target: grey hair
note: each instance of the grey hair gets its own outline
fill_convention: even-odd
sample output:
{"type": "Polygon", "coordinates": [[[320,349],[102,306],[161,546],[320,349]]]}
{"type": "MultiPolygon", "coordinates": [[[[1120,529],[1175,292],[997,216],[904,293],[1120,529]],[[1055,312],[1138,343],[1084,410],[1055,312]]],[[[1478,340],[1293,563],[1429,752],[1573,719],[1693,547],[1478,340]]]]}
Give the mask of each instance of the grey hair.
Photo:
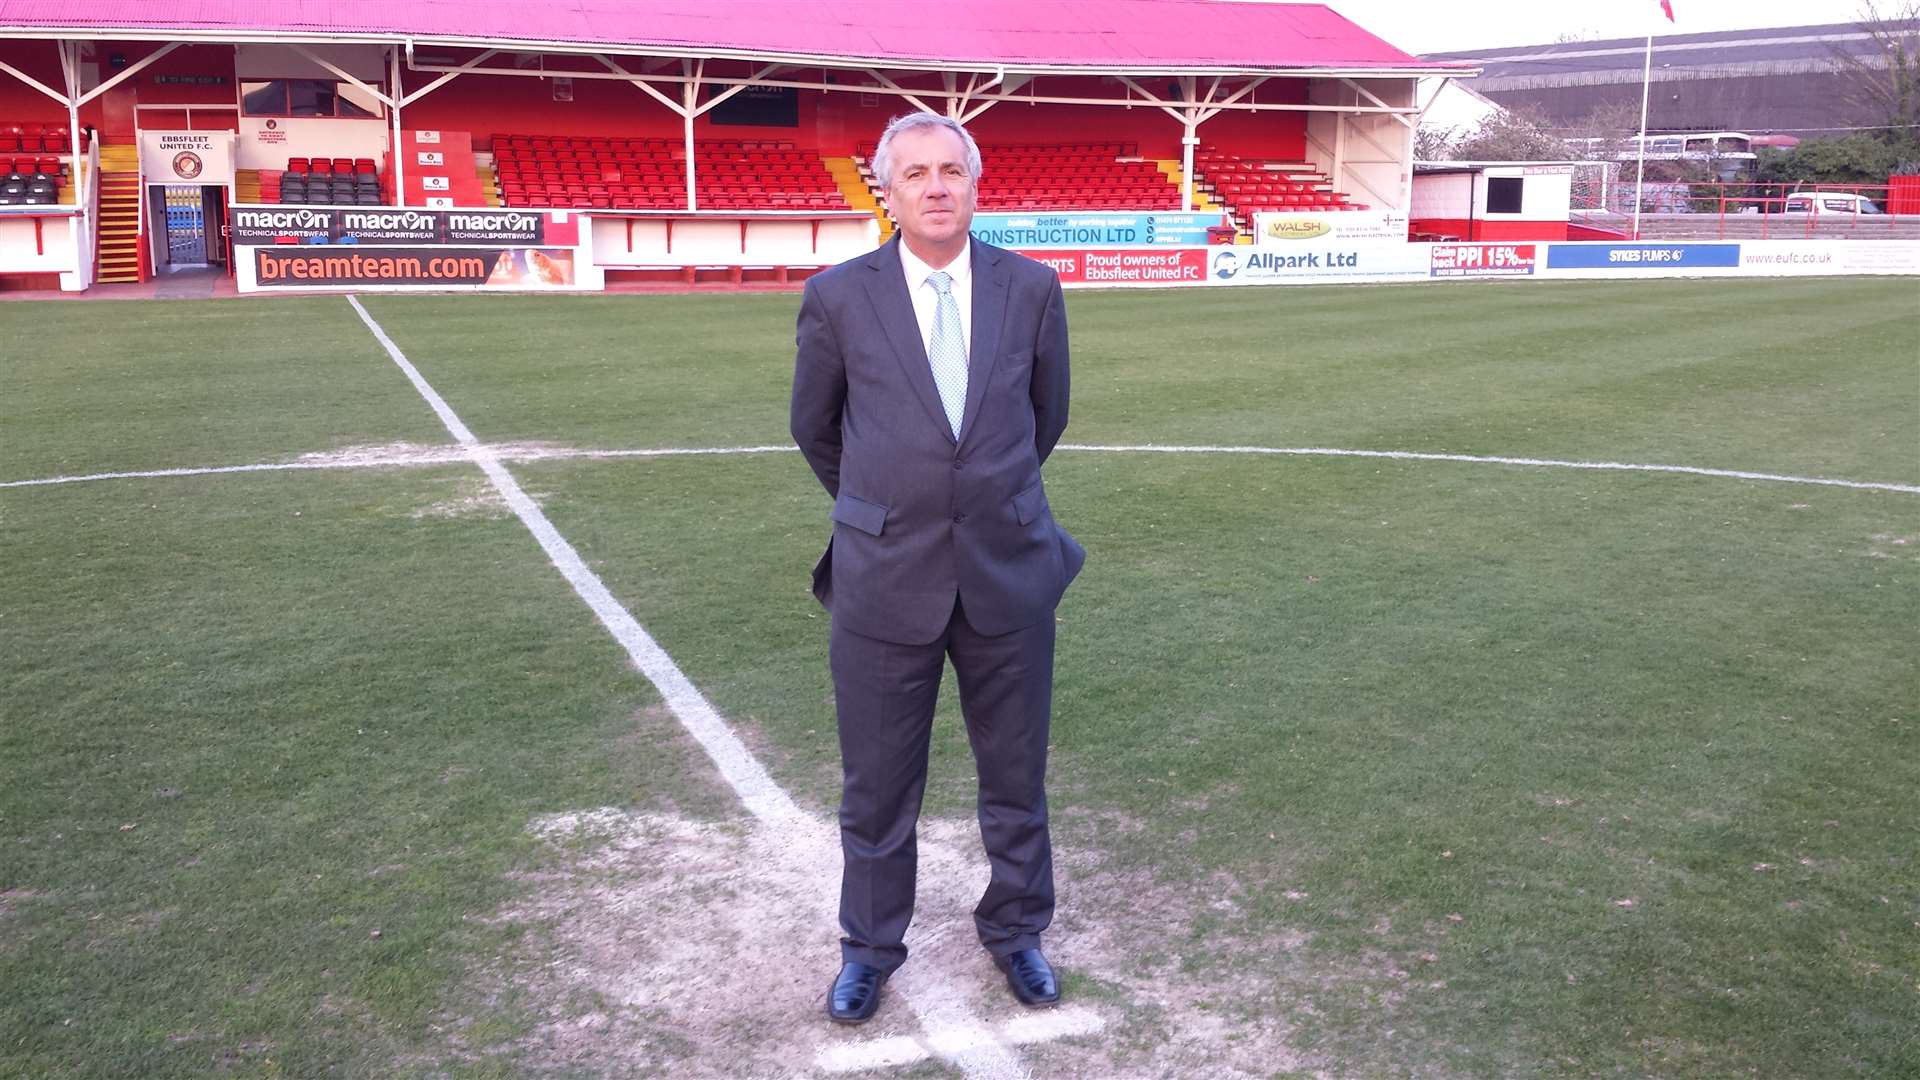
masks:
{"type": "Polygon", "coordinates": [[[931,128],[944,128],[956,134],[965,148],[967,169],[972,180],[977,183],[982,173],[982,163],[980,151],[974,139],[964,126],[952,118],[929,112],[915,112],[899,116],[890,121],[880,138],[872,160],[872,169],[875,179],[883,189],[891,187],[893,163],[891,151],[893,139],[900,133],[931,128]]]}

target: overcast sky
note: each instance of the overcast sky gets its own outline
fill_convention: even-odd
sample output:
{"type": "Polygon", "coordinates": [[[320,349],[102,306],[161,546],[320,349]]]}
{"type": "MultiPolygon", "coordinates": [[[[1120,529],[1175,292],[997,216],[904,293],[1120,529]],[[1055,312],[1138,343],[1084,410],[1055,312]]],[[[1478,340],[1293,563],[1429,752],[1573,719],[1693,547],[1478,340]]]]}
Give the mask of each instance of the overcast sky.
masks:
{"type": "MultiPolygon", "coordinates": [[[[1853,22],[1861,15],[1861,0],[1672,0],[1677,20],[1670,25],[1660,11],[1658,0],[1325,0],[1330,6],[1364,28],[1408,52],[1421,53],[1549,43],[1561,35],[1608,38],[1680,33],[1853,22]]],[[[1882,10],[1896,6],[1889,0],[1880,0],[1882,10]]]]}

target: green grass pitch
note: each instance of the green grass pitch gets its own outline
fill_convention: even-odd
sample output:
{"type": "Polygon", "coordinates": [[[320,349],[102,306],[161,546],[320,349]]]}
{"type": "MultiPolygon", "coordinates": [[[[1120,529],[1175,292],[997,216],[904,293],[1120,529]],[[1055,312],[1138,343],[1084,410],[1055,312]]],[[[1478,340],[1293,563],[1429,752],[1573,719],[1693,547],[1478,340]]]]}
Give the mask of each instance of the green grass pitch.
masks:
{"type": "MultiPolygon", "coordinates": [[[[1734,478],[1449,461],[1061,450],[1045,468],[1054,512],[1092,554],[1062,607],[1051,790],[1063,875],[1059,947],[1068,998],[1106,1017],[1105,1031],[1020,1048],[1037,1075],[1872,1077],[1920,1072],[1920,494],[1734,478]]],[[[459,463],[113,479],[0,490],[0,1077],[704,1075],[726,1060],[813,1075],[816,1061],[776,1052],[829,1039],[813,1011],[727,1027],[541,976],[568,941],[566,895],[592,851],[536,836],[529,823],[602,807],[725,834],[746,812],[474,467],[459,463]]],[[[1920,287],[1909,279],[1111,291],[1071,294],[1074,444],[1315,447],[1687,466],[1920,486],[1920,287]]],[[[198,303],[0,304],[0,483],[93,473],[289,462],[306,455],[451,441],[343,297],[198,303]]],[[[796,453],[722,457],[550,457],[511,465],[518,481],[803,807],[827,820],[838,795],[824,619],[805,589],[827,502],[796,453]]],[[[556,450],[782,445],[796,295],[571,298],[368,297],[365,306],[482,440],[556,450]]],[[[927,818],[961,824],[972,814],[971,765],[949,691],[937,730],[927,818]]],[[[692,871],[665,858],[591,879],[616,893],[692,871]]],[[[837,957],[827,950],[792,955],[793,978],[823,990],[837,957]]],[[[960,1075],[935,1059],[912,1075],[960,1075]]]]}

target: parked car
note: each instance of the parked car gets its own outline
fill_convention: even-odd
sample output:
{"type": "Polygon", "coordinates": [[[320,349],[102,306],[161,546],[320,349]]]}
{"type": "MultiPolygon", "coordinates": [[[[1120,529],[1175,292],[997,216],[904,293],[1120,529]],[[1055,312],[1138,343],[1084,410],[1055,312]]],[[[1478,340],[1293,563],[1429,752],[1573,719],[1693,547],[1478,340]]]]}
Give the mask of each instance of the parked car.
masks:
{"type": "Polygon", "coordinates": [[[1879,214],[1884,212],[1881,207],[1865,196],[1854,193],[1840,192],[1803,192],[1787,196],[1782,211],[1789,214],[1813,215],[1838,214],[1854,215],[1879,214]]]}

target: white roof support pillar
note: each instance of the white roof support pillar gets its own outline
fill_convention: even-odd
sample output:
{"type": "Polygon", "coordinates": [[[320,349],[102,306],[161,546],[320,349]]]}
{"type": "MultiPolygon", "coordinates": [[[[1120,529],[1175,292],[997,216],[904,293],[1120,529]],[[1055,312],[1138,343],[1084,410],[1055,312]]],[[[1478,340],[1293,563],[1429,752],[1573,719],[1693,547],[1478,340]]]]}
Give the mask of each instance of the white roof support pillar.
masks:
{"type": "Polygon", "coordinates": [[[330,72],[376,99],[391,110],[394,106],[394,98],[372,86],[301,44],[291,43],[290,48],[307,59],[330,72]]]}
{"type": "Polygon", "coordinates": [[[1193,156],[1199,140],[1197,130],[1200,125],[1225,111],[1239,107],[1239,101],[1267,81],[1267,77],[1255,77],[1237,90],[1223,97],[1218,96],[1226,76],[1214,76],[1203,97],[1198,94],[1197,76],[1183,75],[1178,77],[1182,100],[1169,102],[1154,94],[1130,77],[1120,76],[1120,81],[1183,125],[1181,207],[1183,211],[1195,210],[1194,199],[1193,156]]]}
{"type": "Polygon", "coordinates": [[[1001,88],[1001,96],[990,97],[986,98],[976,105],[964,111],[956,117],[963,125],[968,123],[1001,101],[1006,99],[1005,94],[1009,94],[1031,80],[1030,76],[1021,75],[1009,76],[1002,67],[996,70],[992,79],[978,88],[969,87],[969,97],[984,93],[987,89],[997,86],[1001,88]]]}
{"type": "Polygon", "coordinates": [[[688,211],[697,211],[697,178],[695,156],[695,121],[698,110],[698,98],[705,61],[682,60],[683,73],[687,78],[682,87],[683,105],[686,199],[688,211]]]}
{"type": "Polygon", "coordinates": [[[747,80],[731,86],[695,109],[694,116],[703,115],[725,101],[750,87],[761,85],[765,77],[781,69],[784,65],[768,64],[749,76],[747,80]]]}
{"type": "Polygon", "coordinates": [[[70,96],[52,88],[37,80],[4,61],[0,61],[0,71],[4,71],[20,81],[63,105],[71,106],[76,104],[70,96]]]}
{"type": "MultiPolygon", "coordinates": [[[[677,115],[685,115],[686,111],[681,102],[676,101],[654,86],[653,82],[620,66],[606,54],[595,54],[595,58],[612,72],[612,76],[600,76],[594,73],[568,73],[574,78],[618,78],[628,82],[650,96],[677,115]]],[[[501,71],[497,69],[482,69],[491,74],[516,74],[524,76],[524,72],[501,71]]],[[[670,85],[680,82],[678,77],[662,77],[662,81],[670,85]]]]}
{"type": "Polygon", "coordinates": [[[879,69],[868,69],[865,73],[880,83],[886,90],[904,98],[921,111],[931,113],[940,114],[941,110],[935,109],[914,92],[905,89],[879,69]]]}
{"type": "Polygon", "coordinates": [[[122,82],[127,80],[181,46],[183,42],[169,42],[153,53],[130,65],[110,79],[104,81],[74,101],[76,107],[86,104],[122,82]]]}
{"type": "MultiPolygon", "coordinates": [[[[1195,78],[1189,75],[1180,77],[1180,85],[1188,106],[1184,109],[1182,152],[1181,210],[1185,213],[1194,209],[1194,186],[1193,175],[1195,150],[1198,143],[1197,128],[1202,121],[1195,105],[1195,78]]],[[[1220,80],[1216,76],[1208,92],[1209,100],[1218,87],[1220,80]]]]}
{"type": "Polygon", "coordinates": [[[395,205],[401,207],[406,206],[405,168],[402,132],[402,106],[406,99],[402,85],[401,49],[397,46],[389,51],[389,84],[392,95],[388,105],[390,122],[391,140],[392,181],[394,190],[395,205]]]}
{"type": "Polygon", "coordinates": [[[77,100],[81,85],[80,44],[74,41],[57,41],[67,95],[67,107],[69,126],[69,172],[74,188],[76,203],[82,214],[83,227],[92,235],[92,217],[89,200],[93,179],[90,175],[83,175],[79,157],[80,131],[77,100]]]}
{"type": "Polygon", "coordinates": [[[682,74],[679,78],[662,76],[660,81],[680,84],[681,100],[677,102],[658,89],[649,80],[626,69],[605,54],[595,54],[595,58],[612,72],[614,77],[623,79],[653,98],[683,119],[683,146],[685,157],[685,192],[688,211],[697,210],[697,180],[695,163],[694,128],[696,116],[705,111],[698,104],[699,89],[703,81],[705,60],[681,59],[682,74]]]}
{"type": "MultiPolygon", "coordinates": [[[[410,105],[462,75],[473,71],[497,54],[498,50],[490,50],[481,53],[467,63],[446,71],[437,78],[410,93],[400,94],[398,81],[395,82],[395,98],[398,105],[410,105]]],[[[407,68],[414,70],[423,70],[414,64],[412,58],[412,43],[408,42],[406,46],[408,59],[407,68]]]]}

